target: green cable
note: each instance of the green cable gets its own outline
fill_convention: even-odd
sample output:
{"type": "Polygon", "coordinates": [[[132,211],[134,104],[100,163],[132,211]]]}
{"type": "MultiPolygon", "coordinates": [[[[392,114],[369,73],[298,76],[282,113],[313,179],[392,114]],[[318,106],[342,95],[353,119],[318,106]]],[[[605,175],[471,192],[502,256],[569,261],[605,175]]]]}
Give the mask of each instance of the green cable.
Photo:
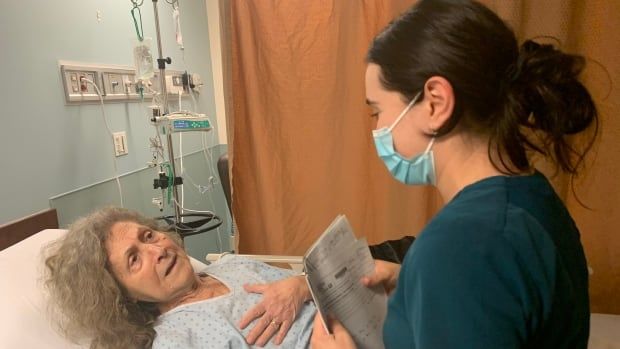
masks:
{"type": "Polygon", "coordinates": [[[171,203],[172,190],[172,186],[174,181],[174,179],[172,176],[172,171],[171,167],[169,163],[166,163],[162,164],[166,167],[168,174],[168,186],[167,201],[169,206],[171,203]]]}
{"type": "Polygon", "coordinates": [[[132,15],[136,32],[138,38],[140,42],[142,42],[144,38],[143,33],[143,28],[142,23],[141,12],[139,6],[135,3],[134,2],[134,6],[131,11],[131,15],[132,15]],[[140,28],[138,28],[138,24],[134,11],[137,10],[139,16],[140,22],[140,28]]]}
{"type": "Polygon", "coordinates": [[[172,170],[169,164],[168,163],[169,179],[169,188],[172,188],[174,180],[174,179],[173,175],[172,170]]]}

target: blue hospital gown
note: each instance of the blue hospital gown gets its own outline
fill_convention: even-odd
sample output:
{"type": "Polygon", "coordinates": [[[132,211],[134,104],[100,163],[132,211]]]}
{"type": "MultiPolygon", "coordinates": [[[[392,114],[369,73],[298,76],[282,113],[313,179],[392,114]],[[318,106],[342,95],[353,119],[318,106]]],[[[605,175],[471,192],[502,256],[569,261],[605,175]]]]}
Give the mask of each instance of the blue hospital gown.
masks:
{"type": "MultiPolygon", "coordinates": [[[[228,294],[205,300],[179,306],[161,315],[155,325],[156,336],[152,348],[156,349],[229,348],[254,348],[246,343],[244,338],[253,327],[254,322],[243,330],[239,329],[237,325],[246,311],[259,302],[263,296],[259,294],[247,293],[243,288],[243,284],[272,282],[292,275],[291,271],[270,266],[264,263],[233,255],[226,255],[217,262],[210,265],[202,271],[224,283],[231,290],[228,294]]],[[[280,348],[308,348],[315,309],[313,304],[306,303],[303,307],[295,322],[286,336],[280,348]]],[[[270,341],[264,348],[274,348],[278,347],[270,341]]]]}

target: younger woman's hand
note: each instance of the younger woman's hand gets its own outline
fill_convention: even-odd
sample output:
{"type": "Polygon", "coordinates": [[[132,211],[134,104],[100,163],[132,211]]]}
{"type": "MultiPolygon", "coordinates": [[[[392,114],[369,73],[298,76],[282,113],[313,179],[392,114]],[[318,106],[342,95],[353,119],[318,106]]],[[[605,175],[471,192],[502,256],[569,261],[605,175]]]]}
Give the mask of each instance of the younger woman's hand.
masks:
{"type": "Polygon", "coordinates": [[[343,327],[341,323],[334,319],[329,319],[329,326],[332,330],[333,334],[326,333],[320,314],[318,312],[315,316],[313,330],[311,340],[311,349],[356,349],[356,346],[352,338],[345,328],[343,327]]]}
{"type": "Polygon", "coordinates": [[[370,287],[380,284],[383,286],[387,294],[389,294],[395,289],[397,282],[401,266],[400,264],[379,260],[375,260],[375,269],[373,274],[362,278],[361,281],[365,286],[370,287]]]}

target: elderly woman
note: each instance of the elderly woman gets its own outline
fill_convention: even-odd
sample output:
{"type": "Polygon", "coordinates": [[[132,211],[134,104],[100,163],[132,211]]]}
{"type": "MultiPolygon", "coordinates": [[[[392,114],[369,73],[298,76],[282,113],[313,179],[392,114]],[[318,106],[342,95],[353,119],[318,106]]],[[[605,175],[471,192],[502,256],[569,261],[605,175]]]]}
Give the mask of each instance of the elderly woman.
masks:
{"type": "MultiPolygon", "coordinates": [[[[271,346],[269,339],[276,335],[276,342],[286,348],[304,348],[308,345],[314,311],[313,305],[302,305],[311,298],[303,277],[293,277],[289,271],[272,267],[263,263],[229,255],[198,273],[194,271],[177,235],[159,227],[157,223],[135,212],[118,208],[105,208],[75,222],[66,236],[48,247],[46,262],[46,284],[63,333],[71,339],[90,338],[92,348],[250,348],[249,342],[271,346]],[[280,296],[294,309],[287,319],[285,310],[281,312],[283,318],[269,318],[260,313],[261,295],[244,291],[244,283],[260,284],[280,280],[277,289],[287,296],[280,296]],[[238,324],[247,325],[249,319],[257,318],[252,329],[239,330],[238,324]],[[253,341],[246,341],[245,336],[254,336],[253,341]]],[[[278,299],[273,294],[269,299],[278,299]]]]}

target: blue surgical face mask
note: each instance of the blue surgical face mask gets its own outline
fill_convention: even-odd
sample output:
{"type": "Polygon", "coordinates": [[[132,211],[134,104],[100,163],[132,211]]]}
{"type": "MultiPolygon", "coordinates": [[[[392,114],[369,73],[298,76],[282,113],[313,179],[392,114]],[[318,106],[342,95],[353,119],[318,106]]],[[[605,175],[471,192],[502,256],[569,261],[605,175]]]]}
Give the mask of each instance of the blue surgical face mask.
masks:
{"type": "Polygon", "coordinates": [[[377,130],[373,130],[373,136],[378,155],[383,161],[393,177],[403,183],[410,185],[434,185],[436,180],[435,175],[433,152],[431,148],[434,142],[435,137],[431,138],[429,144],[424,152],[409,159],[406,159],[395,151],[394,146],[392,132],[393,129],[416,102],[421,93],[418,93],[398,117],[391,126],[382,128],[377,130]]]}

